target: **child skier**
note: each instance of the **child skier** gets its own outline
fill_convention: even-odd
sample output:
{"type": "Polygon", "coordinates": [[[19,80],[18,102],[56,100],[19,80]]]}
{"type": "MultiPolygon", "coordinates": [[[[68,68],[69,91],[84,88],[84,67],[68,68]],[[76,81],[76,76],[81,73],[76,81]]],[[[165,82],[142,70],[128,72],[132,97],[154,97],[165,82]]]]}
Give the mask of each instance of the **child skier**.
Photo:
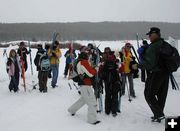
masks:
{"type": "Polygon", "coordinates": [[[10,78],[10,82],[9,87],[10,93],[13,89],[14,92],[16,92],[20,89],[18,87],[19,85],[19,79],[20,73],[19,75],[20,70],[19,57],[17,55],[16,51],[13,49],[12,49],[9,54],[9,57],[7,63],[7,72],[10,78]]]}

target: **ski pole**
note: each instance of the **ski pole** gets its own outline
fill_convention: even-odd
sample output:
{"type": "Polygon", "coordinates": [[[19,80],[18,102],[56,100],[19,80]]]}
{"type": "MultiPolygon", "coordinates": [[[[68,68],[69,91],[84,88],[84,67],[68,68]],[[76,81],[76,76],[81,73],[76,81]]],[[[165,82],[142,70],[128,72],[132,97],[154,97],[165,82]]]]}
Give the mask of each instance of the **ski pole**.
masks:
{"type": "Polygon", "coordinates": [[[137,60],[138,60],[138,63],[140,63],[139,57],[138,56],[136,52],[134,47],[132,45],[131,47],[135,55],[137,60]]]}
{"type": "Polygon", "coordinates": [[[171,76],[173,80],[176,87],[176,89],[180,90],[179,89],[179,86],[172,73],[171,76]]]}
{"type": "Polygon", "coordinates": [[[118,112],[121,112],[121,102],[122,90],[120,86],[120,90],[118,94],[118,112]]]}
{"type": "Polygon", "coordinates": [[[31,49],[30,45],[30,41],[28,41],[29,48],[30,54],[29,52],[30,57],[30,61],[31,69],[31,74],[33,77],[33,71],[32,60],[31,49]]]}
{"type": "Polygon", "coordinates": [[[170,79],[173,91],[174,90],[176,90],[175,82],[174,82],[172,74],[170,75],[170,79]]]}
{"type": "Polygon", "coordinates": [[[78,94],[82,95],[81,94],[81,93],[79,89],[75,83],[73,83],[73,84],[78,91],[78,94]]]}
{"type": "Polygon", "coordinates": [[[70,88],[71,91],[72,89],[72,87],[70,83],[68,81],[68,84],[70,88]]]}

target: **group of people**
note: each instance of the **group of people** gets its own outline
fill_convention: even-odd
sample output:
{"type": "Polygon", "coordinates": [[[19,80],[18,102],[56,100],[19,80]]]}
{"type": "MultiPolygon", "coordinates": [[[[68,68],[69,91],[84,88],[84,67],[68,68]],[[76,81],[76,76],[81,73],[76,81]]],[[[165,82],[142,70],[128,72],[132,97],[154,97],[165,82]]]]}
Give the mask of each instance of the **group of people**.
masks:
{"type": "Polygon", "coordinates": [[[89,43],[87,47],[85,46],[81,47],[79,56],[78,57],[79,62],[77,64],[77,72],[81,75],[81,79],[79,83],[81,93],[81,97],[68,109],[71,115],[76,115],[75,114],[83,105],[87,104],[88,106],[88,122],[92,124],[96,124],[100,122],[101,121],[98,121],[96,116],[97,110],[97,105],[96,101],[98,97],[97,90],[99,90],[103,91],[103,87],[105,91],[105,113],[108,115],[112,114],[115,117],[120,110],[119,110],[118,105],[119,103],[118,98],[119,94],[121,96],[125,94],[125,87],[127,83],[127,79],[128,77],[128,82],[130,86],[130,91],[129,89],[130,96],[134,98],[136,97],[134,89],[134,82],[133,84],[134,75],[133,70],[138,70],[137,66],[136,64],[138,63],[131,64],[134,60],[132,51],[131,50],[131,46],[133,46],[129,43],[126,43],[124,47],[119,53],[120,54],[121,54],[122,59],[121,61],[120,56],[116,56],[114,51],[112,51],[110,47],[108,47],[104,48],[104,52],[102,52],[94,45],[90,43],[89,43]],[[98,55],[100,56],[100,60],[97,64],[98,55]],[[97,76],[98,74],[98,78],[97,80],[97,76]]]}
{"type": "MultiPolygon", "coordinates": [[[[124,47],[119,52],[119,56],[116,56],[114,51],[112,51],[110,47],[106,47],[102,53],[94,44],[89,43],[88,46],[82,46],[80,49],[80,53],[76,56],[75,50],[68,50],[65,54],[66,60],[66,64],[64,72],[64,76],[65,78],[70,75],[70,70],[75,66],[73,63],[74,59],[78,59],[78,62],[76,64],[76,70],[79,77],[78,85],[80,89],[81,95],[79,99],[73,105],[68,108],[68,111],[73,117],[81,107],[86,104],[88,105],[88,123],[95,124],[101,123],[97,118],[97,95],[96,91],[101,88],[101,94],[105,89],[105,112],[107,115],[111,114],[115,117],[119,111],[118,104],[119,104],[118,97],[125,95],[125,89],[127,84],[129,87],[129,97],[136,98],[136,92],[135,94],[133,79],[138,77],[138,68],[142,69],[142,74],[146,73],[148,78],[141,80],[145,82],[145,88],[144,93],[145,99],[153,113],[153,116],[151,117],[152,121],[159,121],[165,118],[164,109],[168,88],[169,76],[170,75],[166,68],[164,68],[162,60],[160,56],[160,48],[164,41],[161,37],[160,29],[156,27],[152,27],[147,34],[149,37],[151,43],[149,44],[145,41],[143,41],[143,45],[137,51],[139,55],[140,62],[138,64],[135,60],[139,58],[134,57],[131,49],[132,47],[131,43],[126,43],[124,47]]],[[[42,48],[42,45],[38,45],[38,50],[35,57],[34,62],[37,68],[38,74],[39,84],[39,88],[40,92],[47,92],[47,80],[52,72],[52,80],[51,85],[54,89],[56,86],[59,69],[59,59],[61,56],[61,52],[59,46],[59,42],[55,41],[54,47],[48,47],[45,49],[42,48]],[[43,53],[48,60],[49,58],[50,68],[43,69],[41,66],[43,53]]],[[[23,42],[21,42],[18,51],[12,50],[10,51],[8,60],[7,65],[7,70],[9,75],[11,79],[9,86],[9,90],[14,92],[18,91],[18,87],[21,67],[18,56],[22,57],[24,62],[25,72],[27,69],[27,64],[26,55],[30,53],[31,50],[28,51],[25,47],[23,42]]],[[[49,64],[46,60],[46,66],[49,64]]]]}
{"type": "MultiPolygon", "coordinates": [[[[144,96],[147,103],[152,111],[153,115],[150,119],[154,122],[159,122],[165,118],[164,110],[168,89],[169,79],[170,73],[167,68],[165,61],[162,56],[161,50],[164,42],[165,42],[161,37],[160,29],[156,27],[152,27],[147,34],[151,43],[148,45],[147,41],[143,41],[142,45],[137,51],[139,55],[139,63],[136,62],[134,57],[131,51],[132,46],[130,43],[126,43],[125,45],[119,53],[119,59],[115,56],[114,51],[111,51],[110,47],[106,47],[103,53],[101,52],[99,53],[101,56],[100,64],[97,65],[96,61],[97,57],[93,58],[93,57],[96,50],[92,51],[93,44],[89,44],[88,46],[83,48],[79,56],[80,60],[77,65],[77,71],[82,77],[81,78],[80,89],[82,93],[80,98],[73,105],[68,108],[69,113],[73,116],[83,105],[88,104],[88,122],[92,124],[97,124],[101,122],[97,118],[97,105],[96,98],[97,100],[96,92],[97,84],[93,84],[97,82],[96,76],[98,75],[100,80],[98,80],[100,86],[105,85],[105,112],[108,116],[111,112],[113,116],[116,116],[118,111],[118,95],[123,96],[125,93],[125,85],[129,84],[129,94],[132,98],[136,98],[136,96],[134,88],[133,79],[138,77],[138,69],[142,69],[142,81],[145,82],[144,96]],[[100,83],[104,80],[104,84],[100,83]],[[95,93],[93,95],[93,89],[95,93]]],[[[166,56],[171,56],[172,50],[169,45],[168,49],[170,53],[166,56]]]]}
{"type": "MultiPolygon", "coordinates": [[[[38,76],[39,90],[41,92],[47,92],[47,81],[49,76],[50,78],[52,73],[52,80],[51,84],[52,88],[58,87],[56,86],[59,72],[59,59],[61,56],[61,52],[58,41],[55,41],[52,47],[52,48],[49,46],[47,46],[44,50],[41,44],[37,45],[37,48],[38,50],[35,57],[34,62],[35,65],[38,72],[38,76]]],[[[26,72],[28,68],[27,60],[27,56],[30,52],[31,54],[31,49],[27,50],[27,49],[24,42],[20,42],[20,43],[19,47],[17,51],[13,49],[11,50],[10,51],[9,56],[7,62],[7,72],[10,78],[9,90],[12,91],[17,92],[19,89],[19,80],[20,76],[23,77],[21,71],[22,73],[22,67],[26,72]]]]}

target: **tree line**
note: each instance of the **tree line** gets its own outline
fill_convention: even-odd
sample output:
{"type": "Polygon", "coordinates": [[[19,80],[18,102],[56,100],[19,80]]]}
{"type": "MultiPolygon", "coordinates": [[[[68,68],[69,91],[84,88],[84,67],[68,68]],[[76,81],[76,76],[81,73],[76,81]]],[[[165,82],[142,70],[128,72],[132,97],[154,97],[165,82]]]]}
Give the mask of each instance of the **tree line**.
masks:
{"type": "Polygon", "coordinates": [[[6,41],[23,40],[40,41],[38,40],[48,41],[52,39],[53,32],[59,32],[61,37],[61,41],[70,40],[105,40],[109,41],[116,40],[135,40],[136,38],[136,33],[138,33],[140,38],[146,38],[145,34],[148,32],[149,28],[153,26],[159,27],[160,28],[162,33],[162,38],[163,36],[166,40],[167,39],[169,35],[177,39],[180,39],[180,23],[176,23],[154,22],[96,22],[77,22],[73,23],[0,23],[0,42],[6,41]]]}

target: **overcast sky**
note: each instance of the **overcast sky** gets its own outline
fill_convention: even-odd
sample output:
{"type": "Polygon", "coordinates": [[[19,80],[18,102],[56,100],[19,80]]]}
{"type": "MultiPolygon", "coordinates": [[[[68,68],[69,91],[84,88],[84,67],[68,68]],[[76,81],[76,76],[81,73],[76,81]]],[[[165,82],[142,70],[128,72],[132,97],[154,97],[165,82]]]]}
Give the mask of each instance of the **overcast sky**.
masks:
{"type": "Polygon", "coordinates": [[[10,23],[17,22],[68,22],[89,21],[93,22],[110,21],[152,21],[175,22],[180,22],[180,0],[0,0],[0,22],[6,22],[10,23]]]}

